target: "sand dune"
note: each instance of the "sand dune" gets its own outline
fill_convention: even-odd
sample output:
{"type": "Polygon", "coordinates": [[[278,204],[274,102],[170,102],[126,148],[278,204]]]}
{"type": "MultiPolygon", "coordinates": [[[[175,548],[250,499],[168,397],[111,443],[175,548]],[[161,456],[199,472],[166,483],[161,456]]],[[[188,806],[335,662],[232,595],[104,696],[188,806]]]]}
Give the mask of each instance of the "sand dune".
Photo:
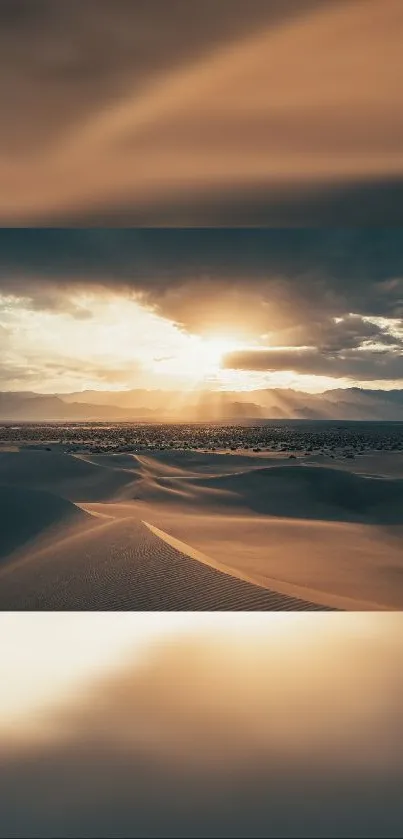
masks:
{"type": "Polygon", "coordinates": [[[287,453],[261,455],[193,452],[158,452],[72,455],[68,453],[24,450],[0,454],[1,501],[7,524],[2,530],[0,546],[3,557],[10,556],[0,575],[0,608],[5,609],[214,609],[303,609],[315,606],[346,608],[401,608],[403,604],[403,478],[387,464],[382,474],[382,456],[368,456],[368,463],[316,457],[289,459],[287,453]]]}
{"type": "Polygon", "coordinates": [[[205,478],[163,479],[161,488],[180,492],[184,500],[212,500],[215,505],[238,506],[259,513],[280,517],[311,519],[367,522],[374,524],[401,523],[403,504],[403,479],[392,480],[370,476],[361,476],[324,466],[320,468],[299,463],[290,466],[283,462],[282,467],[278,465],[240,471],[233,474],[205,478]]]}
{"type": "Polygon", "coordinates": [[[73,457],[64,453],[24,450],[20,453],[8,452],[0,453],[0,480],[4,484],[23,486],[50,491],[72,501],[106,501],[113,497],[123,487],[127,484],[127,476],[122,472],[110,469],[104,471],[86,460],[73,457]]]}
{"type": "Polygon", "coordinates": [[[44,549],[28,553],[0,576],[0,608],[4,610],[90,610],[207,610],[291,610],[322,609],[320,605],[254,585],[187,556],[160,538],[142,523],[131,517],[124,520],[108,521],[98,519],[95,527],[84,533],[71,532],[67,537],[44,549]]]}
{"type": "MultiPolygon", "coordinates": [[[[398,478],[403,479],[403,452],[395,451],[391,452],[383,451],[376,451],[363,454],[353,460],[345,459],[338,459],[333,462],[334,467],[358,474],[366,475],[375,477],[398,478]]],[[[306,464],[315,463],[324,466],[324,455],[312,455],[306,459],[306,464]]]]}

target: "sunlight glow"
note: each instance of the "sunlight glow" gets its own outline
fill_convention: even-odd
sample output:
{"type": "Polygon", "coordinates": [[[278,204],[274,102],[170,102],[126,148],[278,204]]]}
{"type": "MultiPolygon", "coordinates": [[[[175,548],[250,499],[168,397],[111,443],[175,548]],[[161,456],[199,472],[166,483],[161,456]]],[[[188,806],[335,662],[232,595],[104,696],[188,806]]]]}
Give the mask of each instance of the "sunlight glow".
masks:
{"type": "Polygon", "coordinates": [[[216,337],[212,338],[204,338],[196,339],[193,349],[192,358],[194,366],[195,374],[199,373],[201,378],[207,375],[217,373],[220,369],[222,360],[225,355],[240,348],[240,344],[233,339],[222,337],[216,337]]]}
{"type": "Polygon", "coordinates": [[[161,316],[135,299],[116,294],[88,293],[81,292],[65,299],[65,311],[58,308],[42,311],[30,308],[29,302],[21,298],[0,297],[0,328],[8,338],[2,362],[14,370],[13,390],[28,389],[43,392],[67,392],[86,389],[113,389],[138,387],[194,390],[213,377],[218,377],[215,385],[218,390],[226,378],[226,371],[221,371],[221,359],[227,353],[243,347],[229,336],[214,335],[205,337],[187,333],[172,321],[161,316]]]}
{"type": "MultiPolygon", "coordinates": [[[[256,335],[256,340],[241,340],[240,334],[217,331],[201,334],[191,333],[133,296],[97,290],[64,294],[63,305],[53,305],[51,300],[47,309],[34,308],[28,299],[11,295],[0,295],[0,349],[6,378],[2,390],[67,394],[86,390],[109,391],[137,388],[184,394],[185,402],[188,394],[199,390],[244,392],[269,388],[301,390],[316,394],[335,387],[360,386],[360,382],[349,379],[297,373],[283,370],[268,372],[225,369],[222,364],[223,357],[230,352],[260,348],[268,343],[268,335],[256,335]]],[[[401,328],[397,319],[364,318],[384,328],[398,341],[401,337],[401,328]]],[[[365,387],[385,387],[385,380],[365,382],[365,387]]],[[[398,382],[390,381],[389,387],[399,387],[398,382]]]]}
{"type": "Polygon", "coordinates": [[[241,348],[241,344],[228,337],[202,337],[194,335],[183,335],[183,342],[166,358],[156,358],[154,369],[161,375],[162,373],[178,381],[182,381],[187,390],[195,390],[208,384],[216,389],[221,389],[227,381],[227,371],[221,369],[221,363],[225,354],[241,348]]]}

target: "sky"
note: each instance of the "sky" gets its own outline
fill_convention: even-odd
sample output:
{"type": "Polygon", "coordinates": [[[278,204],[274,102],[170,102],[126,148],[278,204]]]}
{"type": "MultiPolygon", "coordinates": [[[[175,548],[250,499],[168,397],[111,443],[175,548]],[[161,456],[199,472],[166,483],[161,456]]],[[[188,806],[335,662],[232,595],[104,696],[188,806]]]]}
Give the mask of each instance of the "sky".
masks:
{"type": "Polygon", "coordinates": [[[354,385],[376,388],[402,387],[403,377],[403,229],[393,228],[286,228],[282,229],[222,228],[114,229],[4,228],[0,230],[0,390],[68,393],[83,389],[116,390],[139,388],[175,390],[251,390],[263,387],[290,387],[311,392],[354,385]]]}
{"type": "Polygon", "coordinates": [[[56,4],[51,0],[0,0],[0,100],[2,119],[0,146],[0,220],[2,224],[120,225],[343,224],[399,224],[402,220],[403,167],[403,116],[401,107],[403,11],[401,0],[221,0],[137,0],[70,0],[56,4]]]}

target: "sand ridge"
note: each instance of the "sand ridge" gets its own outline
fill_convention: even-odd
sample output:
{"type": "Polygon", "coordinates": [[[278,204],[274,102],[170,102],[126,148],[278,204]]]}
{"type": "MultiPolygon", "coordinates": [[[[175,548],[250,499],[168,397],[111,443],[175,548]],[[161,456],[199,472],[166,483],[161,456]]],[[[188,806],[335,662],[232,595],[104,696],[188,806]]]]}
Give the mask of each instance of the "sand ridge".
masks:
{"type": "Polygon", "coordinates": [[[195,560],[162,540],[141,522],[131,517],[123,520],[106,520],[96,528],[80,534],[72,534],[58,543],[22,559],[0,576],[0,609],[47,610],[156,610],[160,611],[181,610],[248,610],[296,610],[323,609],[321,605],[266,589],[218,570],[207,564],[195,560]]]}

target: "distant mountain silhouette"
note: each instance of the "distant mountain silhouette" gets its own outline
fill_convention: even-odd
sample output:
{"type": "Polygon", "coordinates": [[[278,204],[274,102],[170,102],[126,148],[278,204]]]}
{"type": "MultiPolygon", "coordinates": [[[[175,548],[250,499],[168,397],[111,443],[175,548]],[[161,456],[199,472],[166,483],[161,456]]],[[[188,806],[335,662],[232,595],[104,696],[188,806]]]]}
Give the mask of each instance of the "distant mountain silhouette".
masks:
{"type": "MultiPolygon", "coordinates": [[[[131,417],[131,413],[112,405],[93,405],[85,403],[73,403],[67,404],[61,397],[54,395],[44,395],[28,393],[14,393],[2,392],[0,396],[0,419],[4,421],[70,421],[124,420],[131,417]]],[[[147,416],[148,412],[143,412],[147,416]]]]}
{"type": "Polygon", "coordinates": [[[45,395],[28,392],[0,392],[0,420],[5,421],[141,421],[206,421],[262,419],[282,419],[403,420],[403,388],[386,391],[353,388],[329,390],[319,394],[311,394],[290,389],[267,389],[239,392],[215,391],[181,392],[137,389],[124,391],[85,391],[78,393],[45,395]]]}

